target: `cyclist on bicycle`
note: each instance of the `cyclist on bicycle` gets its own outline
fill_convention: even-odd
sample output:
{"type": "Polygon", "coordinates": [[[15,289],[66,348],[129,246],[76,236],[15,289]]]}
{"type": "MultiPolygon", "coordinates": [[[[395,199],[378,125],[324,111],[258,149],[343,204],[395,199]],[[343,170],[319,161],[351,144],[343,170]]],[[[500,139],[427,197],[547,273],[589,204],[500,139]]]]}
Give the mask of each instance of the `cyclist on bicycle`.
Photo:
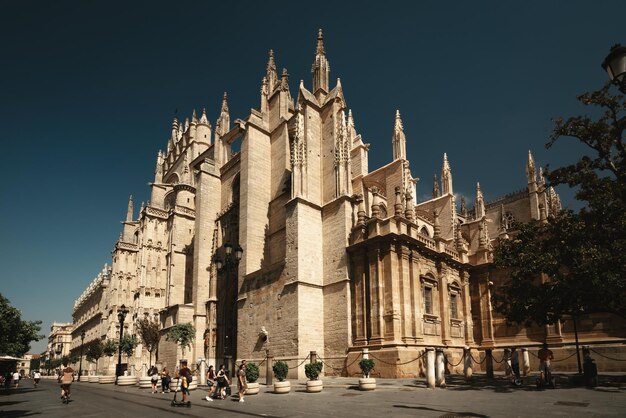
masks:
{"type": "Polygon", "coordinates": [[[63,364],[64,368],[59,376],[58,380],[61,385],[61,399],[70,399],[70,390],[71,384],[74,380],[74,370],[66,364],[63,364]]]}

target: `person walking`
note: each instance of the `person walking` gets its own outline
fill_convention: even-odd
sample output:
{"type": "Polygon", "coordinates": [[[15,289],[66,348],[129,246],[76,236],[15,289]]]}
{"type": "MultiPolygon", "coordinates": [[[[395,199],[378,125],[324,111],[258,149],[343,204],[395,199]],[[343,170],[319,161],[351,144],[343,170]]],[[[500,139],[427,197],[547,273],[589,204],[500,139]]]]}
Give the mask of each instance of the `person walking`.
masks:
{"type": "Polygon", "coordinates": [[[152,393],[156,393],[158,392],[157,387],[159,376],[158,370],[156,366],[152,366],[148,374],[150,375],[152,388],[152,393]]]}
{"type": "Polygon", "coordinates": [[[238,382],[238,386],[239,402],[244,402],[244,396],[247,389],[246,372],[246,364],[245,360],[243,360],[240,366],[237,374],[238,382]]]}
{"type": "Polygon", "coordinates": [[[207,385],[209,388],[208,395],[204,398],[208,401],[211,402],[213,401],[212,396],[213,396],[215,392],[217,387],[216,380],[216,375],[214,369],[212,365],[210,365],[208,369],[206,377],[207,379],[207,385]]]}
{"type": "Polygon", "coordinates": [[[17,389],[19,385],[20,375],[18,371],[16,369],[15,371],[12,375],[13,384],[16,389],[17,389]]]}
{"type": "Polygon", "coordinates": [[[161,373],[161,377],[162,393],[168,393],[170,392],[170,388],[171,378],[169,372],[166,367],[164,367],[161,373]]]}
{"type": "Polygon", "coordinates": [[[216,376],[217,384],[219,392],[220,399],[225,399],[226,393],[226,387],[230,385],[230,381],[229,381],[225,371],[225,366],[222,364],[216,376]]]}

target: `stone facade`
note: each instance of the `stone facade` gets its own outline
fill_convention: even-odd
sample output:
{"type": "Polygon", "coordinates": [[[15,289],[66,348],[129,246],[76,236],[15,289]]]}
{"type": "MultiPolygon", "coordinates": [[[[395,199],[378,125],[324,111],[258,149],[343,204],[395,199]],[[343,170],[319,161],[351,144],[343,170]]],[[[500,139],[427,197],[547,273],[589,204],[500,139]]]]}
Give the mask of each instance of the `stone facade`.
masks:
{"type": "Polygon", "coordinates": [[[72,336],[73,324],[71,323],[60,323],[54,322],[51,326],[48,338],[47,352],[49,353],[49,360],[57,360],[70,355],[71,347],[73,340],[72,336]]]}
{"type": "MultiPolygon", "coordinates": [[[[355,375],[359,372],[355,362],[364,347],[377,359],[378,376],[414,376],[422,373],[423,364],[416,359],[427,346],[446,346],[450,359],[457,358],[465,345],[474,349],[538,345],[545,339],[567,351],[573,340],[568,323],[542,328],[511,328],[491,310],[490,289],[505,279],[504,273],[493,269],[492,251],[500,239],[507,239],[512,221],[542,220],[561,207],[557,193],[546,186],[540,169],[538,174],[530,152],[527,161],[528,186],[520,192],[486,203],[478,184],[474,207],[469,211],[463,198],[459,203],[453,191],[451,162],[444,153],[440,181],[435,178],[431,200],[417,202],[417,180],[411,173],[401,115],[396,112],[391,141],[393,160],[383,167],[369,172],[368,159],[369,147],[357,132],[352,112],[348,110],[340,80],[331,88],[330,68],[320,30],[314,58],[311,90],[300,81],[295,101],[291,96],[287,70],[278,73],[272,50],[261,85],[260,104],[245,118],[231,123],[226,93],[215,126],[209,124],[206,109],[182,122],[174,119],[166,151],[158,152],[150,202],[142,205],[136,218],[131,197],[120,237],[114,247],[111,268],[106,268],[76,304],[74,339],[84,328],[90,338],[116,338],[119,334],[116,312],[122,304],[130,308],[125,332],[135,333],[135,321],[145,317],[159,321],[163,337],[173,325],[190,322],[196,327],[196,341],[184,349],[162,337],[158,350],[158,364],[174,369],[182,357],[215,365],[241,359],[262,362],[268,349],[275,358],[289,361],[291,377],[304,378],[303,362],[312,350],[326,362],[325,374],[355,375]]],[[[601,315],[590,317],[580,335],[585,343],[610,345],[624,343],[624,323],[601,315]]],[[[147,361],[147,353],[140,346],[130,362],[138,371],[147,361]]]]}

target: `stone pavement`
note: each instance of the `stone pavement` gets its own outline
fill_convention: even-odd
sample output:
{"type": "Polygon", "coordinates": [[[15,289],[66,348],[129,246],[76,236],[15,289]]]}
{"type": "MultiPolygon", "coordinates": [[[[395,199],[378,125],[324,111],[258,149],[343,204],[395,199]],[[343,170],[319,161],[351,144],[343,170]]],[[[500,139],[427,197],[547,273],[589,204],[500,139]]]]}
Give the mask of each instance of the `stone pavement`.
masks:
{"type": "Polygon", "coordinates": [[[358,378],[325,377],[323,393],[311,394],[305,392],[305,381],[292,381],[292,392],[285,395],[272,394],[271,388],[261,384],[261,394],[246,397],[244,403],[238,403],[235,395],[229,400],[203,401],[206,392],[202,388],[191,393],[192,408],[172,408],[170,404],[173,394],[151,394],[149,390],[130,387],[77,382],[72,385],[73,402],[63,406],[58,398],[58,385],[53,381],[45,381],[35,390],[29,380],[20,385],[20,390],[0,391],[0,417],[12,418],[39,415],[50,417],[113,417],[118,418],[144,416],[149,414],[150,418],[169,417],[174,413],[194,417],[220,416],[227,417],[326,417],[330,416],[353,417],[389,416],[398,417],[522,417],[533,416],[574,416],[623,417],[626,410],[626,375],[602,375],[600,381],[601,385],[593,389],[576,387],[568,383],[568,375],[558,375],[558,389],[537,391],[530,377],[522,388],[513,387],[503,376],[488,380],[484,375],[475,375],[471,383],[465,383],[461,376],[447,376],[448,384],[446,389],[426,389],[424,379],[377,379],[377,389],[369,393],[356,390],[358,378]]]}

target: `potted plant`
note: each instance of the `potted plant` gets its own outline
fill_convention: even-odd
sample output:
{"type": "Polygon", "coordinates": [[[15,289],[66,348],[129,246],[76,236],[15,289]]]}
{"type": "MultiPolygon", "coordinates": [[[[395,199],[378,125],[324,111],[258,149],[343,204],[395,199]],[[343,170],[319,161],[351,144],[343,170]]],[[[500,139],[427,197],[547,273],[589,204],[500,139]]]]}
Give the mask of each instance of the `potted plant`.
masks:
{"type": "Polygon", "coordinates": [[[281,394],[290,393],[290,382],[285,380],[287,376],[288,372],[288,366],[286,362],[282,361],[277,361],[273,366],[273,371],[275,376],[278,381],[274,383],[274,393],[281,394]]]}
{"type": "Polygon", "coordinates": [[[374,390],[376,387],[376,382],[375,378],[370,378],[369,375],[371,371],[375,366],[374,360],[367,358],[368,359],[364,359],[360,360],[359,365],[363,374],[363,378],[359,378],[359,390],[374,390]]]}
{"type": "Polygon", "coordinates": [[[319,375],[321,372],[324,364],[320,361],[315,361],[317,362],[306,364],[305,367],[305,373],[307,378],[310,379],[306,383],[306,391],[310,393],[322,392],[323,386],[322,380],[319,380],[319,375]]]}
{"type": "Polygon", "coordinates": [[[251,395],[259,393],[259,384],[257,380],[259,376],[259,370],[258,366],[254,363],[247,363],[246,366],[246,371],[245,369],[247,384],[246,395],[251,395]]]}

